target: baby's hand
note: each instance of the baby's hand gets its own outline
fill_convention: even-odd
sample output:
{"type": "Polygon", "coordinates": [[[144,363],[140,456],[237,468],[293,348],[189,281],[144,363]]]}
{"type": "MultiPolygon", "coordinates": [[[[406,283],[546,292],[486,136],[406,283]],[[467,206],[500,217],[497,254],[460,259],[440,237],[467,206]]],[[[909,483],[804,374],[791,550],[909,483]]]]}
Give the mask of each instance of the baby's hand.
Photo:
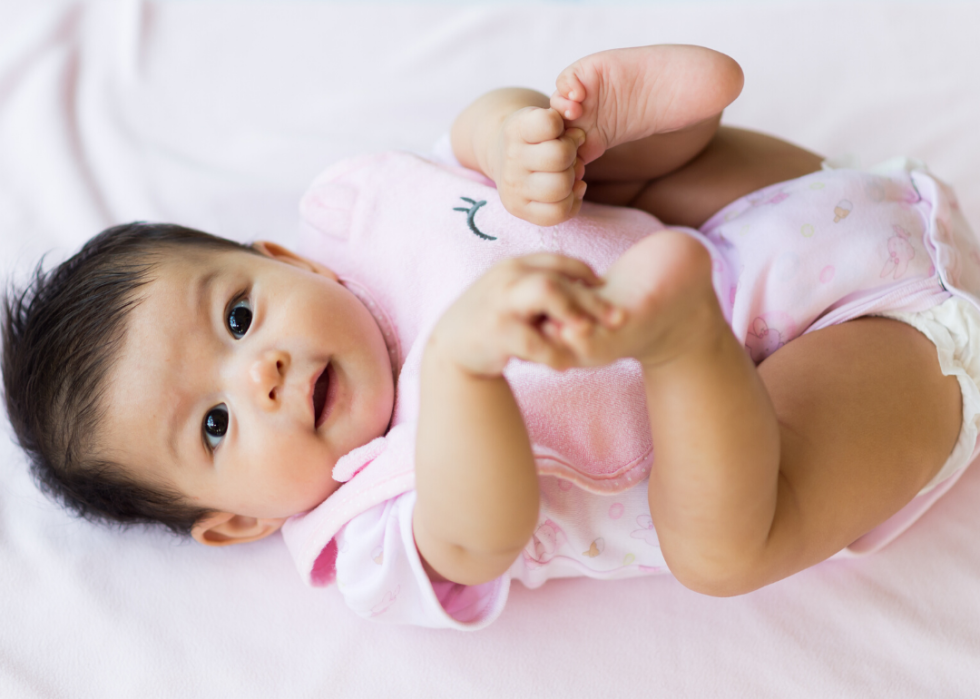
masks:
{"type": "Polygon", "coordinates": [[[577,158],[577,151],[586,137],[581,129],[565,129],[562,117],[556,110],[533,107],[526,107],[510,115],[501,125],[496,137],[489,145],[487,160],[491,178],[496,182],[502,204],[512,214],[539,226],[554,226],[574,216],[579,210],[586,186],[582,178],[584,174],[584,163],[577,158]]]}
{"type": "Polygon", "coordinates": [[[588,345],[587,339],[598,327],[613,328],[621,322],[624,314],[596,292],[602,282],[586,264],[576,259],[548,253],[541,253],[499,262],[466,290],[441,318],[432,333],[427,349],[474,376],[500,376],[511,356],[561,370],[581,365],[580,351],[572,348],[588,345]]]}

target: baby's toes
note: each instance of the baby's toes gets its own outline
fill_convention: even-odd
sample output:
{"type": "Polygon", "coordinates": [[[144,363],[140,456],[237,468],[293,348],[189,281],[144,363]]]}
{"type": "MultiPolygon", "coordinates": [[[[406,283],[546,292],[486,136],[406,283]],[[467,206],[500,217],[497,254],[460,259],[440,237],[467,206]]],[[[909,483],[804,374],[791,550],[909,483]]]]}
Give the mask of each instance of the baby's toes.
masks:
{"type": "Polygon", "coordinates": [[[586,90],[584,85],[578,77],[576,73],[576,63],[564,70],[558,77],[556,81],[557,92],[566,99],[572,102],[582,103],[586,96],[586,90]]]}
{"type": "Polygon", "coordinates": [[[564,120],[571,121],[578,119],[583,115],[584,111],[580,102],[573,101],[565,98],[557,90],[552,96],[550,102],[551,108],[563,116],[564,120]]]}

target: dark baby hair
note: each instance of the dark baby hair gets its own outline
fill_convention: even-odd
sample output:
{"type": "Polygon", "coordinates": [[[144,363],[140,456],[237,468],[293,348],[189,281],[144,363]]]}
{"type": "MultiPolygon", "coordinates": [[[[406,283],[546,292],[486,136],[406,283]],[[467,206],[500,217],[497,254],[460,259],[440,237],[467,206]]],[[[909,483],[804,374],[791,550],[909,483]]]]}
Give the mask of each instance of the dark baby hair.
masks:
{"type": "Polygon", "coordinates": [[[106,378],[125,337],[125,322],[131,309],[139,302],[137,292],[164,253],[185,249],[255,252],[248,246],[177,225],[136,222],[109,228],[87,242],[77,254],[46,273],[39,263],[25,289],[8,291],[3,297],[3,334],[2,367],[4,395],[9,418],[19,443],[30,459],[32,474],[41,491],[84,519],[109,524],[160,524],[178,534],[189,534],[193,524],[210,511],[187,504],[179,492],[140,482],[122,466],[98,455],[97,430],[104,413],[103,400],[106,378]]]}

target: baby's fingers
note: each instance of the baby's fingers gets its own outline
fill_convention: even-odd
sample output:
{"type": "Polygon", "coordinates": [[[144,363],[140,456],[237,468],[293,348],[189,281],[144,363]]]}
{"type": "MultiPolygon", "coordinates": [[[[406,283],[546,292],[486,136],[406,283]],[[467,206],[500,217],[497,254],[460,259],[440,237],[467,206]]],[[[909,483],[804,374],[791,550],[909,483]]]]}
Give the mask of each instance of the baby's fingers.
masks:
{"type": "Polygon", "coordinates": [[[521,158],[524,166],[527,170],[534,172],[548,172],[555,173],[574,169],[577,157],[577,150],[584,141],[584,134],[578,129],[574,129],[572,134],[563,134],[560,138],[541,143],[528,145],[521,158]]]}
{"type": "Polygon", "coordinates": [[[625,319],[625,312],[600,294],[598,289],[585,286],[581,284],[573,282],[569,284],[568,290],[572,298],[575,309],[580,313],[585,313],[587,323],[577,322],[572,323],[573,327],[584,331],[589,334],[593,325],[598,324],[610,328],[618,327],[625,319]]]}
{"type": "Polygon", "coordinates": [[[538,201],[528,201],[523,205],[522,217],[533,224],[544,227],[554,226],[572,218],[579,212],[586,187],[586,182],[579,180],[574,185],[570,193],[559,201],[550,203],[538,201]]]}
{"type": "Polygon", "coordinates": [[[562,370],[576,366],[578,362],[574,353],[562,340],[557,326],[550,321],[545,320],[536,326],[530,325],[523,325],[513,328],[509,343],[512,347],[512,356],[528,361],[548,366],[555,369],[562,370]]]}
{"type": "Polygon", "coordinates": [[[524,194],[529,200],[546,203],[555,203],[563,200],[573,193],[574,179],[575,174],[573,169],[568,169],[560,172],[533,172],[527,175],[524,185],[524,194]]]}
{"type": "Polygon", "coordinates": [[[585,326],[558,323],[548,318],[538,323],[540,331],[551,347],[554,356],[547,361],[536,360],[542,363],[547,363],[554,368],[561,369],[571,367],[592,367],[606,365],[619,358],[615,351],[615,343],[610,342],[611,333],[616,332],[596,323],[585,326]],[[553,363],[557,361],[561,364],[553,363]]]}
{"type": "Polygon", "coordinates": [[[542,143],[556,139],[564,133],[564,123],[561,115],[552,109],[534,108],[529,108],[527,112],[521,114],[519,122],[519,135],[524,142],[530,144],[542,143]]]}
{"type": "Polygon", "coordinates": [[[597,323],[606,324],[616,324],[622,312],[598,294],[596,290],[574,281],[566,276],[554,274],[539,274],[528,277],[515,288],[514,307],[527,318],[537,322],[548,320],[561,326],[571,325],[579,332],[589,333],[591,327],[597,323]]]}

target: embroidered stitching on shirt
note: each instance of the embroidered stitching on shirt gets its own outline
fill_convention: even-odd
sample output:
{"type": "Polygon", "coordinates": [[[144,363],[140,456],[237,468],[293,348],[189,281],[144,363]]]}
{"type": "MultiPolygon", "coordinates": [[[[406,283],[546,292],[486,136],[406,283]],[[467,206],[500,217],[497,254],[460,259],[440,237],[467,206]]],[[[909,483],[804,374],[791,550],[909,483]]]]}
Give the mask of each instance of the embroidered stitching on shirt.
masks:
{"type": "Polygon", "coordinates": [[[473,233],[482,239],[492,241],[498,238],[488,235],[482,232],[476,227],[474,219],[476,213],[478,209],[487,203],[485,200],[475,201],[466,197],[459,197],[464,201],[473,205],[469,208],[463,207],[454,207],[453,211],[459,211],[467,213],[467,225],[473,233]]]}

